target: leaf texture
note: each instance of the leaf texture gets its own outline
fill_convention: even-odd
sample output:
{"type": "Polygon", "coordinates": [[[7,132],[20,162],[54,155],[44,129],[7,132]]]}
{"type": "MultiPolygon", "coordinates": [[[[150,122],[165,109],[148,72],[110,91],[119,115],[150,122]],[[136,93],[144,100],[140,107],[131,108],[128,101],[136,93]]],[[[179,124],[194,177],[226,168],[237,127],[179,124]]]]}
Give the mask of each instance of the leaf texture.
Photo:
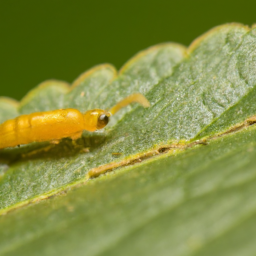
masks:
{"type": "Polygon", "coordinates": [[[21,114],[71,107],[84,111],[95,108],[108,109],[121,99],[135,92],[143,93],[150,101],[152,107],[145,109],[136,105],[129,106],[116,115],[104,132],[86,133],[74,145],[70,139],[65,139],[59,144],[35,143],[17,148],[8,148],[0,152],[0,254],[5,255],[85,255],[171,255],[193,256],[202,255],[255,255],[254,228],[256,206],[254,202],[256,173],[254,163],[256,152],[256,127],[247,119],[255,116],[256,108],[254,101],[256,81],[256,27],[249,28],[240,24],[227,24],[213,29],[194,41],[188,49],[176,44],[170,43],[154,46],[136,55],[118,72],[109,64],[97,66],[78,77],[71,86],[61,81],[50,81],[43,83],[29,93],[20,103],[4,98],[0,98],[0,123],[21,114]],[[96,179],[90,179],[110,170],[114,172],[96,179]]]}

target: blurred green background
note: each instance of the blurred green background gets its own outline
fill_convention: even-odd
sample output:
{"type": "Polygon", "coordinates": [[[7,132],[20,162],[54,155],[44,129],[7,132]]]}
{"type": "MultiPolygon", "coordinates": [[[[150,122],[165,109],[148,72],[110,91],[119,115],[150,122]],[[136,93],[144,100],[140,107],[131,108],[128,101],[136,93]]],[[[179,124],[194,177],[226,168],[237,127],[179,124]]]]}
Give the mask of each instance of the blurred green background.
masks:
{"type": "Polygon", "coordinates": [[[207,1],[166,1],[162,0],[152,1],[141,1],[137,0],[121,1],[112,0],[102,1],[88,1],[76,0],[72,1],[62,0],[45,0],[41,1],[27,0],[17,1],[9,0],[0,2],[0,29],[1,33],[0,48],[0,73],[1,77],[0,90],[0,95],[20,99],[32,88],[44,80],[53,78],[71,82],[80,74],[94,65],[108,62],[119,68],[130,58],[139,51],[158,43],[170,41],[178,42],[188,46],[194,39],[214,26],[229,22],[239,22],[250,25],[256,22],[256,1],[227,1],[223,0],[207,1]]]}

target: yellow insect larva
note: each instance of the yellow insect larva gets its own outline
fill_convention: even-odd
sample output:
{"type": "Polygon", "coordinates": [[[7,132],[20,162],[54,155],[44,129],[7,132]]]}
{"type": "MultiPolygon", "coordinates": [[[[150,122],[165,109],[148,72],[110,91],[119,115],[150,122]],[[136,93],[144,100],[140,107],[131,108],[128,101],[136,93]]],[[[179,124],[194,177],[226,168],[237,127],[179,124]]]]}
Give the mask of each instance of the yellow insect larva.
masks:
{"type": "Polygon", "coordinates": [[[91,131],[92,132],[96,130],[104,128],[108,124],[110,116],[114,114],[122,108],[133,102],[139,103],[145,107],[149,107],[150,103],[142,94],[138,93],[137,94],[133,94],[127,97],[118,103],[108,111],[100,109],[95,109],[82,113],[76,109],[61,109],[57,110],[33,113],[28,115],[22,115],[14,119],[8,120],[0,125],[0,149],[17,146],[17,145],[26,144],[33,142],[54,141],[69,137],[73,140],[79,138],[82,134],[83,130],[91,131]]]}

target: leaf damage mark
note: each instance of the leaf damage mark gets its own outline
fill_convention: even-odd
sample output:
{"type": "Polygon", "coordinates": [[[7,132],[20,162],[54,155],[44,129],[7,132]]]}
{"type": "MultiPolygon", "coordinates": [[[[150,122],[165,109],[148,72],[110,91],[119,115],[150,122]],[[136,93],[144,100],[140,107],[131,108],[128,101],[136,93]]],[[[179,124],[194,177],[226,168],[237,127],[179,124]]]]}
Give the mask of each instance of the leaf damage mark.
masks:
{"type": "Polygon", "coordinates": [[[256,115],[247,119],[241,124],[239,124],[222,133],[215,135],[211,137],[205,138],[188,143],[184,142],[168,144],[166,145],[162,145],[152,150],[142,154],[138,154],[128,159],[125,159],[119,162],[115,162],[107,164],[91,169],[88,173],[88,179],[95,178],[101,175],[114,170],[118,168],[135,164],[151,158],[157,156],[167,153],[170,155],[176,154],[178,148],[179,153],[189,148],[196,146],[201,145],[205,146],[209,144],[209,142],[218,138],[237,132],[241,131],[241,130],[253,125],[256,123],[256,115]]]}

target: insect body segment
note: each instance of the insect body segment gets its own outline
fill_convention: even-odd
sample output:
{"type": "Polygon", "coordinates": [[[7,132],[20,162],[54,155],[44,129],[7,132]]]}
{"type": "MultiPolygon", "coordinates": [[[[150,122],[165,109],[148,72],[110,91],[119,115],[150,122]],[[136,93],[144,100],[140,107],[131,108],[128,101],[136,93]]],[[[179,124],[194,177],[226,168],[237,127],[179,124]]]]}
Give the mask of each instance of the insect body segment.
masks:
{"type": "Polygon", "coordinates": [[[121,108],[133,102],[137,102],[145,106],[145,101],[149,106],[149,103],[143,95],[139,94],[133,94],[124,99],[108,111],[98,109],[90,110],[82,114],[78,109],[64,109],[34,113],[27,115],[22,115],[14,119],[8,120],[0,125],[0,149],[34,142],[51,141],[59,140],[63,138],[70,137],[74,139],[81,137],[83,130],[91,131],[92,132],[96,130],[104,128],[108,124],[110,116],[115,113],[121,108]]]}
{"type": "Polygon", "coordinates": [[[63,110],[58,110],[42,112],[35,113],[28,115],[22,115],[14,119],[4,122],[0,127],[0,134],[1,138],[0,143],[0,148],[10,147],[22,144],[26,144],[31,142],[40,141],[57,140],[66,137],[71,137],[76,135],[81,134],[84,127],[84,123],[83,114],[77,110],[73,109],[67,109],[63,110]]]}

